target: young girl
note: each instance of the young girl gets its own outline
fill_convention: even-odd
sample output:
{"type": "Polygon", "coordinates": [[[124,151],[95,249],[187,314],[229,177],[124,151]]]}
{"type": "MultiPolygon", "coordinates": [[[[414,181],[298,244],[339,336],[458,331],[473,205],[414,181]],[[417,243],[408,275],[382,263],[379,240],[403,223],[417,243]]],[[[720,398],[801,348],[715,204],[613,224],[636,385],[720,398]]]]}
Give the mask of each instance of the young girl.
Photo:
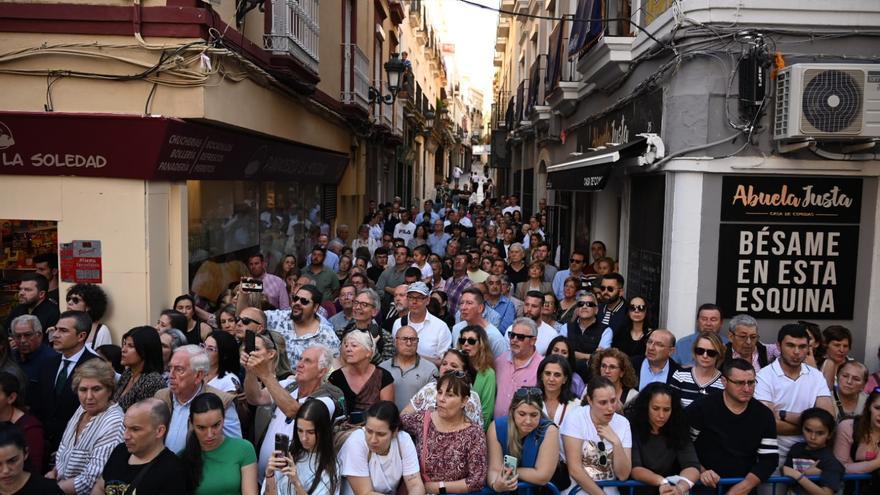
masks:
{"type": "Polygon", "coordinates": [[[822,408],[809,408],[801,413],[800,424],[805,441],[795,444],[790,450],[784,466],[782,468],[782,474],[793,478],[804,494],[812,495],[832,495],[840,488],[844,470],[843,465],[835,458],[831,444],[836,424],[833,416],[822,408]],[[819,479],[814,481],[806,477],[818,475],[819,479]]]}

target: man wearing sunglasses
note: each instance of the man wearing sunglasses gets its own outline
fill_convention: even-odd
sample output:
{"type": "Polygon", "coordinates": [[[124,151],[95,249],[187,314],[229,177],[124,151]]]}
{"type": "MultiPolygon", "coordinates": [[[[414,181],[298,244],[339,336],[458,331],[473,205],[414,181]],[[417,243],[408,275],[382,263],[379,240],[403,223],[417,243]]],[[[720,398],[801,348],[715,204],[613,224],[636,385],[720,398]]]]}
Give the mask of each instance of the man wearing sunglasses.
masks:
{"type": "Polygon", "coordinates": [[[721,478],[745,478],[727,491],[728,495],[746,495],[769,478],[777,466],[779,459],[776,424],[771,410],[754,398],[756,382],[755,372],[751,364],[741,358],[725,361],[721,369],[724,393],[710,395],[699,401],[695,401],[685,410],[696,452],[701,464],[700,480],[705,487],[695,487],[695,493],[700,494],[716,493],[716,486],[721,478]]]}
{"type": "Polygon", "coordinates": [[[498,379],[494,413],[494,417],[506,416],[514,394],[521,387],[536,387],[537,373],[542,357],[536,350],[536,342],[538,334],[538,329],[533,320],[527,317],[523,317],[515,320],[507,334],[510,349],[495,360],[495,368],[498,379]]]}
{"type": "Polygon", "coordinates": [[[564,299],[564,286],[565,280],[571,276],[583,278],[586,261],[587,259],[586,254],[578,250],[574,250],[569,259],[569,268],[564,270],[559,270],[556,274],[553,280],[552,285],[553,290],[558,300],[564,299]]]}
{"type": "Polygon", "coordinates": [[[278,359],[275,370],[276,376],[282,377],[291,374],[292,370],[286,350],[286,344],[283,337],[277,332],[268,330],[265,325],[266,317],[264,312],[256,308],[250,307],[246,307],[241,310],[236,318],[236,330],[239,335],[244,335],[249,330],[259,335],[268,331],[278,353],[278,359]]]}
{"type": "MultiPolygon", "coordinates": [[[[291,365],[296,366],[304,350],[314,344],[321,344],[334,351],[334,358],[338,357],[339,353],[340,342],[331,324],[325,319],[320,318],[317,312],[323,299],[322,292],[314,285],[308,284],[301,287],[291,298],[291,307],[289,319],[283,320],[279,319],[275,320],[275,328],[270,328],[281,334],[286,344],[286,349],[291,365]]],[[[270,318],[269,327],[274,321],[270,318]]]]}
{"type": "Polygon", "coordinates": [[[624,277],[618,273],[609,273],[602,276],[599,288],[599,293],[598,297],[600,304],[599,313],[597,319],[604,325],[611,328],[614,333],[628,324],[627,302],[623,296],[624,286],[624,277]]]}

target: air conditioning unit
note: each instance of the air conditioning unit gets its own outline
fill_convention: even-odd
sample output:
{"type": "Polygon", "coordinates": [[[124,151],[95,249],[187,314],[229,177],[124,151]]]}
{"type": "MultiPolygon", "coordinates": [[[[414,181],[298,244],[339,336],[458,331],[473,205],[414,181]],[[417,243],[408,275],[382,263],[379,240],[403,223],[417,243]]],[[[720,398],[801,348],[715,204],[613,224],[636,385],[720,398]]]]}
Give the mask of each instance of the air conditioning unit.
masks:
{"type": "Polygon", "coordinates": [[[880,64],[795,64],[779,71],[776,81],[775,104],[774,139],[789,141],[808,138],[832,140],[851,140],[880,137],[880,64]]]}

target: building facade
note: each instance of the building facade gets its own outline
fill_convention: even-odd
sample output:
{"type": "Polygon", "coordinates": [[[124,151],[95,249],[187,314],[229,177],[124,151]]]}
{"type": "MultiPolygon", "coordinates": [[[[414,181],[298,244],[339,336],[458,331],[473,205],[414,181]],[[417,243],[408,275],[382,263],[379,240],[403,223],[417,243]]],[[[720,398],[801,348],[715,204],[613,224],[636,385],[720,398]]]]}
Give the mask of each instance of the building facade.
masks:
{"type": "Polygon", "coordinates": [[[647,297],[657,323],[682,336],[693,332],[698,305],[717,301],[727,317],[745,312],[758,317],[763,341],[773,341],[780,325],[795,320],[848,326],[855,336],[853,356],[873,366],[880,336],[876,322],[880,313],[878,251],[878,158],[877,85],[880,69],[871,37],[861,32],[880,21],[880,8],[875,2],[855,0],[807,6],[800,2],[759,2],[619,0],[502,0],[497,33],[492,122],[492,158],[508,192],[520,196],[525,209],[533,211],[541,197],[548,200],[548,215],[565,260],[572,249],[589,250],[590,241],[603,240],[627,280],[626,295],[647,297]]]}

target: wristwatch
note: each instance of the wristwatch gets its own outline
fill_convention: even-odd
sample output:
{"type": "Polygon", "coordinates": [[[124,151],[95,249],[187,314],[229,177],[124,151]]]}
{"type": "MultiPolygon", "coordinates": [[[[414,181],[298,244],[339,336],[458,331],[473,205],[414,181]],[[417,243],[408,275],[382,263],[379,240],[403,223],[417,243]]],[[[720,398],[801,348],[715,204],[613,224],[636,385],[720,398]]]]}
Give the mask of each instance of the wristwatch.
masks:
{"type": "Polygon", "coordinates": [[[779,413],[779,417],[782,422],[786,421],[786,413],[788,413],[784,410],[780,410],[779,413]]]}
{"type": "Polygon", "coordinates": [[[446,486],[444,481],[440,481],[439,484],[439,493],[444,495],[448,493],[447,492],[446,486]]]}

